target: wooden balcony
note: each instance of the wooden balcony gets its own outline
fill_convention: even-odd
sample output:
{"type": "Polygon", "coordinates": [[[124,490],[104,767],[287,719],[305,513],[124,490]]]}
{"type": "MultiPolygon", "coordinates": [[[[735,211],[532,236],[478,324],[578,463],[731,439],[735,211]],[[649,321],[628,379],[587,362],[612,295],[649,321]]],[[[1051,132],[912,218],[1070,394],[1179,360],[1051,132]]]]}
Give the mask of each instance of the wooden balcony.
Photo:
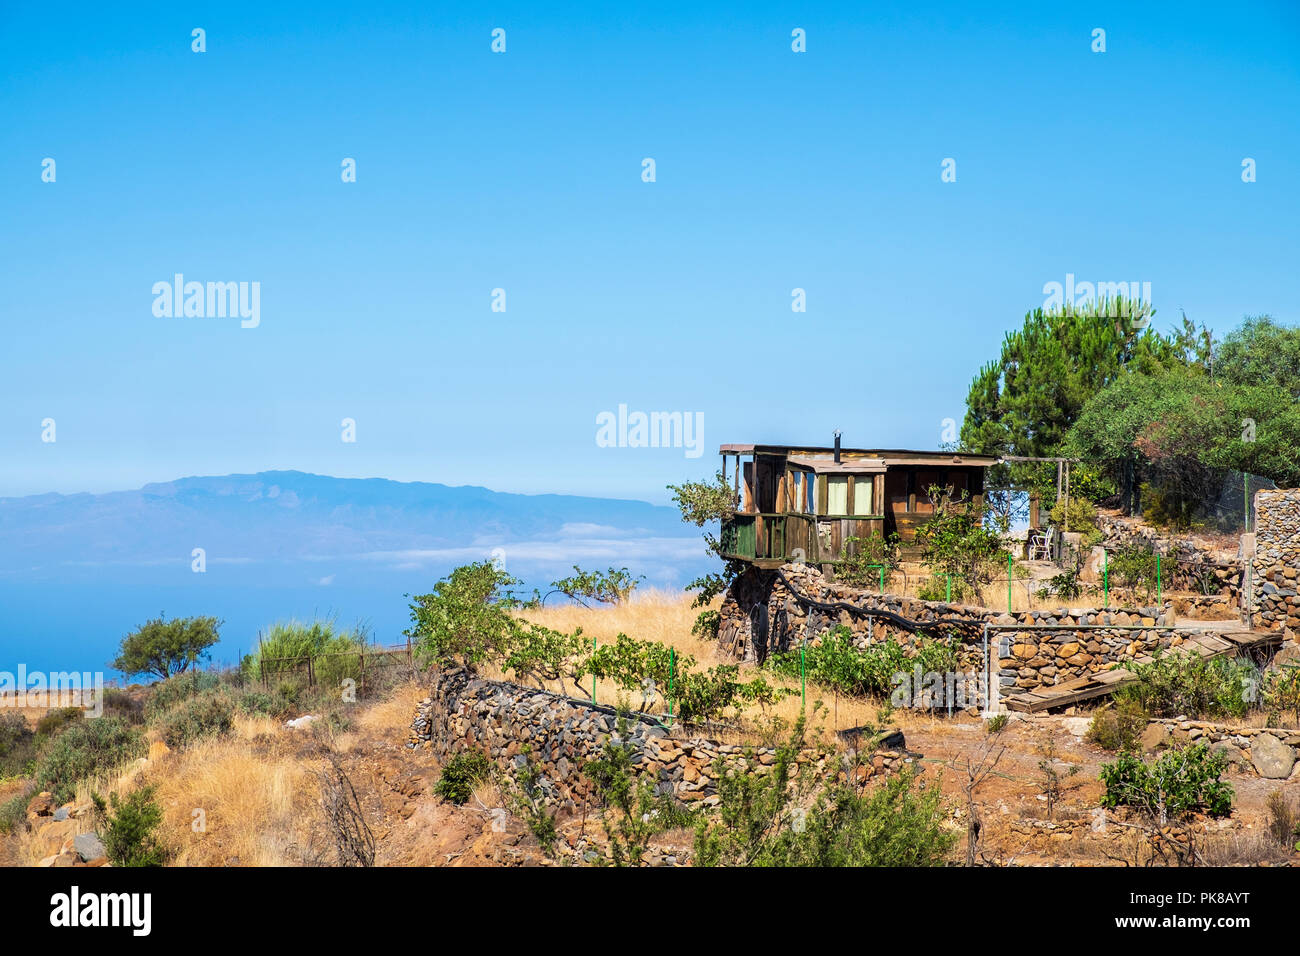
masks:
{"type": "Polygon", "coordinates": [[[763,568],[775,568],[783,564],[801,560],[811,564],[832,564],[844,559],[844,545],[847,540],[854,537],[865,540],[875,533],[884,534],[885,520],[883,516],[834,516],[797,513],[735,514],[723,522],[720,540],[724,557],[742,560],[763,568]]]}

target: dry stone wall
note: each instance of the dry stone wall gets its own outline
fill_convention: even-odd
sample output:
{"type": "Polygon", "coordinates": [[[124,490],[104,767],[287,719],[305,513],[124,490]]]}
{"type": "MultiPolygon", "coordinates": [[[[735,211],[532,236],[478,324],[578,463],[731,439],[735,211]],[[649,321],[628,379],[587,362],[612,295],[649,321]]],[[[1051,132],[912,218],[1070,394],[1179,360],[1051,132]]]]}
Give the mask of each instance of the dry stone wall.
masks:
{"type": "Polygon", "coordinates": [[[1254,499],[1256,516],[1255,539],[1255,553],[1249,562],[1251,588],[1252,626],[1258,629],[1284,632],[1292,640],[1300,631],[1300,508],[1300,489],[1274,489],[1257,491],[1254,499]]]}
{"type": "Polygon", "coordinates": [[[1233,727],[1228,725],[1179,717],[1154,721],[1148,729],[1147,743],[1162,746],[1201,742],[1209,744],[1212,750],[1223,753],[1231,764],[1243,772],[1252,772],[1267,779],[1288,779],[1297,768],[1297,750],[1300,746],[1300,730],[1256,727],[1233,727]],[[1163,728],[1163,738],[1158,732],[1152,737],[1152,728],[1163,728]]]}
{"type": "MultiPolygon", "coordinates": [[[[479,678],[464,669],[452,668],[435,673],[430,695],[419,704],[408,739],[408,748],[430,750],[441,764],[463,750],[476,749],[488,754],[506,777],[514,780],[530,759],[539,773],[538,783],[547,806],[573,813],[594,797],[590,782],[582,773],[583,763],[598,756],[606,740],[618,739],[619,723],[615,710],[534,688],[479,678]]],[[[717,805],[716,766],[748,772],[767,773],[775,763],[775,750],[749,747],[682,735],[641,714],[628,716],[624,743],[633,749],[633,761],[640,776],[688,804],[717,805]]],[[[920,756],[897,749],[875,751],[864,759],[867,775],[892,771],[920,756]]],[[[797,763],[811,763],[815,773],[834,771],[811,751],[797,763]]]]}
{"type": "Polygon", "coordinates": [[[914,621],[960,620],[968,624],[959,632],[958,668],[983,674],[985,663],[982,628],[985,623],[999,626],[990,632],[989,649],[1001,693],[1050,686],[1105,670],[1123,661],[1182,644],[1182,637],[1170,629],[1174,619],[1171,606],[1101,610],[1084,608],[1006,612],[879,593],[829,581],[810,565],[787,565],[780,569],[798,596],[773,572],[750,568],[736,579],[720,611],[719,646],[738,659],[756,660],[772,650],[797,647],[804,639],[815,645],[826,632],[841,624],[849,628],[856,646],[863,647],[893,639],[908,648],[927,638],[880,619],[810,607],[798,594],[824,604],[845,603],[868,610],[884,610],[914,621]],[[1017,626],[1049,627],[1054,629],[1016,630],[1017,626]]]}

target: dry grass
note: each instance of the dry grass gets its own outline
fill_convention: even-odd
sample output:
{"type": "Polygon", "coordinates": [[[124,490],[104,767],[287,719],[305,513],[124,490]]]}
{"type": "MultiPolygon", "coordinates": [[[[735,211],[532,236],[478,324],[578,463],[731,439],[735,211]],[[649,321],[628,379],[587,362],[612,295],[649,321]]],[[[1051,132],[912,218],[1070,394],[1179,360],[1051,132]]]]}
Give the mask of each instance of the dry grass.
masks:
{"type": "Polygon", "coordinates": [[[359,716],[356,723],[361,730],[370,733],[404,737],[419,702],[428,695],[428,687],[413,680],[398,685],[392,689],[384,699],[366,708],[359,716]]]}
{"type": "MultiPolygon", "coordinates": [[[[716,642],[690,633],[701,608],[692,608],[692,596],[660,591],[649,591],[620,606],[586,608],[575,605],[563,605],[521,612],[521,616],[534,623],[567,632],[581,628],[584,635],[595,639],[598,645],[612,643],[620,633],[674,647],[680,655],[691,655],[702,668],[733,661],[718,657],[716,642]]],[[[709,735],[725,742],[755,742],[761,734],[762,724],[775,718],[787,726],[795,722],[804,708],[800,682],[748,664],[740,664],[742,681],[760,675],[771,684],[794,692],[775,705],[759,710],[752,710],[732,732],[711,730],[709,735]]],[[[833,731],[878,724],[882,702],[845,696],[809,682],[807,689],[807,708],[821,700],[825,708],[814,729],[817,734],[829,737],[833,731]]],[[[635,707],[640,704],[640,692],[629,693],[610,681],[597,680],[595,688],[596,701],[613,705],[622,698],[635,707]]],[[[897,712],[889,719],[892,727],[923,720],[928,723],[936,719],[897,712]]],[[[570,681],[563,689],[551,682],[547,689],[572,694],[575,689],[570,681]]],[[[592,696],[590,678],[580,690],[584,699],[592,696]]],[[[493,670],[489,676],[506,679],[510,676],[493,670]]],[[[720,599],[709,606],[715,610],[720,606],[720,599]]]]}
{"type": "Polygon", "coordinates": [[[312,764],[283,748],[266,749],[250,745],[249,731],[262,732],[252,720],[229,737],[201,739],[183,751],[162,758],[148,776],[158,786],[157,799],[164,810],[164,840],[174,851],[173,865],[223,866],[228,865],[280,866],[301,864],[310,857],[311,836],[319,809],[319,791],[312,764]],[[202,810],[203,832],[195,832],[196,810],[202,810]]]}

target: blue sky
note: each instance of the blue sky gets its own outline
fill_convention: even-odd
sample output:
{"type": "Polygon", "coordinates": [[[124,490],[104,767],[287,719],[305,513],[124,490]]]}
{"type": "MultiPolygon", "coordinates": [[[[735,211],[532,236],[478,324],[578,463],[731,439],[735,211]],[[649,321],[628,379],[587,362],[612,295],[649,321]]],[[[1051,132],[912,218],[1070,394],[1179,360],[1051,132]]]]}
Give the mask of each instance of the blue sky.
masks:
{"type": "Polygon", "coordinates": [[[1055,280],[1150,281],[1160,328],[1186,314],[1223,332],[1251,313],[1300,323],[1300,9],[1294,3],[985,5],[977,13],[920,3],[818,5],[222,4],[6,6],[0,14],[0,270],[4,332],[0,363],[0,495],[111,490],[188,475],[283,469],[666,501],[665,483],[709,474],[722,441],[825,442],[840,427],[848,445],[935,447],[944,417],[961,418],[968,381],[1055,280]],[[234,319],[155,317],[151,287],[179,272],[191,280],[260,282],[260,326],[243,330],[234,319]],[[618,408],[702,413],[706,453],[596,446],[596,415],[618,408]],[[357,182],[340,182],[343,158],[356,158],[357,182]],[[956,159],[957,182],[940,182],[941,160],[956,159]],[[356,419],[357,442],[340,441],[342,418],[356,419]],[[807,53],[791,52],[793,28],[807,30],[807,53]],[[1257,161],[1257,182],[1241,182],[1242,158],[1257,161]],[[807,313],[791,312],[793,288],[806,289],[807,313]],[[506,53],[491,52],[491,30],[506,29],[506,53]],[[491,312],[492,289],[506,289],[507,312],[491,312]],[[191,52],[192,28],[206,30],[206,53],[191,52]],[[56,182],[41,182],[43,158],[56,159],[56,182]],[[56,420],[57,442],[40,441],[44,418],[56,420]],[[1093,28],[1106,30],[1106,53],[1091,51],[1093,28]],[[656,160],[656,182],[642,182],[642,158],[656,160]]]}

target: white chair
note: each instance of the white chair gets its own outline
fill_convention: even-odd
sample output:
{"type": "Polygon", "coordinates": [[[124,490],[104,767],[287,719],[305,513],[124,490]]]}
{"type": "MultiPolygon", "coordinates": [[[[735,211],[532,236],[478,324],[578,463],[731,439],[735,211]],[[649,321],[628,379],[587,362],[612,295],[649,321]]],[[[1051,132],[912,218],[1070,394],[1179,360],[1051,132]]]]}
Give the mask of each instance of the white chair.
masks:
{"type": "Polygon", "coordinates": [[[1032,561],[1039,560],[1052,560],[1051,533],[1043,530],[1042,532],[1031,532],[1028,539],[1028,560],[1032,561]]]}

